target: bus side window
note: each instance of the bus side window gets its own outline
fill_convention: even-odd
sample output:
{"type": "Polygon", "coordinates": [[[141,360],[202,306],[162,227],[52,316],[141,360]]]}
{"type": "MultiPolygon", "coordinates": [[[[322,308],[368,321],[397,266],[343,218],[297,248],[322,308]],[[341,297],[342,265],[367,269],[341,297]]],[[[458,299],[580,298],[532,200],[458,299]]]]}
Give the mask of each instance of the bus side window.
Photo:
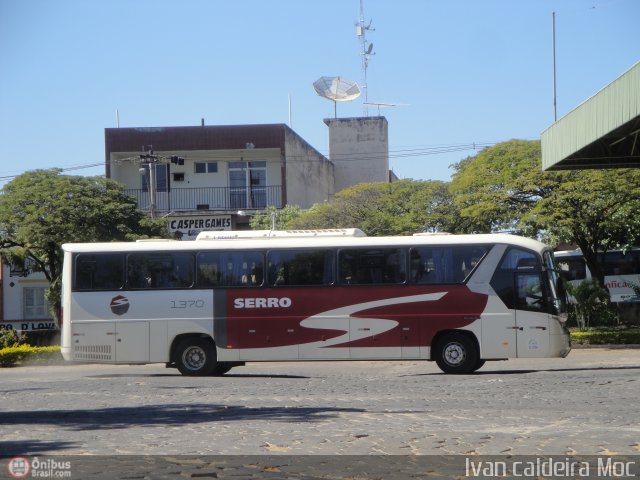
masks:
{"type": "Polygon", "coordinates": [[[268,254],[268,262],[269,268],[268,283],[272,286],[295,286],[318,285],[329,285],[333,283],[333,261],[334,255],[333,251],[328,250],[310,251],[270,251],[268,254]]]}
{"type": "Polygon", "coordinates": [[[135,253],[128,256],[128,284],[129,288],[140,289],[161,289],[188,288],[192,286],[194,282],[194,265],[193,255],[189,253],[135,253]]]}
{"type": "Polygon", "coordinates": [[[434,279],[435,275],[431,275],[434,271],[432,248],[412,248],[410,252],[410,277],[412,282],[420,284],[436,283],[434,279]]]}
{"type": "Polygon", "coordinates": [[[412,248],[410,253],[411,265],[410,277],[412,282],[420,284],[463,283],[476,266],[488,252],[488,246],[457,246],[443,247],[420,247],[412,248]]]}
{"type": "Polygon", "coordinates": [[[197,283],[199,287],[215,287],[220,285],[221,272],[219,272],[218,255],[209,253],[200,253],[197,257],[197,283]]]}
{"type": "Polygon", "coordinates": [[[540,273],[526,273],[522,274],[516,274],[516,309],[523,310],[534,310],[543,311],[545,305],[542,285],[542,281],[540,273]]]}
{"type": "Polygon", "coordinates": [[[632,251],[625,254],[622,252],[607,252],[604,256],[605,260],[604,264],[605,270],[605,275],[626,275],[633,274],[637,271],[634,267],[634,256],[632,251]]]}
{"type": "Polygon", "coordinates": [[[264,262],[262,252],[241,252],[201,252],[197,258],[198,286],[207,288],[214,287],[236,287],[259,286],[263,284],[263,268],[264,262]]]}
{"type": "Polygon", "coordinates": [[[172,256],[172,264],[173,268],[169,277],[169,286],[175,288],[189,288],[193,286],[195,277],[194,270],[194,256],[189,253],[174,253],[172,256]]]}
{"type": "Polygon", "coordinates": [[[108,254],[80,254],[76,256],[75,261],[74,283],[73,290],[119,290],[123,288],[124,284],[124,255],[116,253],[108,254]]]}
{"type": "Polygon", "coordinates": [[[404,250],[396,248],[386,249],[344,249],[339,252],[338,261],[338,277],[341,284],[400,284],[406,282],[406,255],[404,250]]]}
{"type": "Polygon", "coordinates": [[[560,275],[568,281],[579,280],[584,280],[586,277],[586,266],[585,261],[581,258],[560,257],[555,259],[560,269],[560,275]]]}
{"type": "Polygon", "coordinates": [[[516,248],[510,248],[503,257],[491,280],[490,285],[503,302],[509,309],[542,310],[546,308],[542,287],[541,266],[540,259],[532,252],[516,248]]]}

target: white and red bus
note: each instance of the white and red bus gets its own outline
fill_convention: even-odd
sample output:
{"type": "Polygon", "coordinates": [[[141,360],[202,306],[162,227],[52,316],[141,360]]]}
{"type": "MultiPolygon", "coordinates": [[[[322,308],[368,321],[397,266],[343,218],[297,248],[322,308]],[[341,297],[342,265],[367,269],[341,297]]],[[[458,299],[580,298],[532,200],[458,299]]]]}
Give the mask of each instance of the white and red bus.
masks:
{"type": "Polygon", "coordinates": [[[287,232],[202,232],[195,241],[64,244],[62,354],[68,360],[113,363],[167,363],[186,375],[221,375],[233,367],[255,361],[382,360],[434,360],[445,373],[471,373],[488,361],[525,357],[565,357],[570,351],[569,335],[564,326],[564,307],[552,250],[537,241],[509,235],[421,235],[397,237],[367,237],[358,230],[287,232]]]}

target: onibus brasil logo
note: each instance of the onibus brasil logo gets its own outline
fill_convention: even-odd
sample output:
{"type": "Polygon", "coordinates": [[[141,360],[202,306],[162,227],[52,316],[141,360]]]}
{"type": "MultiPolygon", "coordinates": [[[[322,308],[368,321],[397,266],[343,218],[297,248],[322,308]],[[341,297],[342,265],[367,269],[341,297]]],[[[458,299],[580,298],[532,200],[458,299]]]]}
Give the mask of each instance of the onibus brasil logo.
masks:
{"type": "Polygon", "coordinates": [[[18,456],[10,459],[7,465],[8,472],[12,478],[20,479],[25,478],[31,473],[33,477],[60,478],[71,478],[71,461],[59,461],[51,458],[43,459],[35,457],[31,460],[25,457],[18,456]]]}
{"type": "Polygon", "coordinates": [[[23,457],[15,457],[10,459],[7,466],[9,474],[14,478],[24,478],[30,473],[31,469],[30,465],[29,460],[23,457]]]}

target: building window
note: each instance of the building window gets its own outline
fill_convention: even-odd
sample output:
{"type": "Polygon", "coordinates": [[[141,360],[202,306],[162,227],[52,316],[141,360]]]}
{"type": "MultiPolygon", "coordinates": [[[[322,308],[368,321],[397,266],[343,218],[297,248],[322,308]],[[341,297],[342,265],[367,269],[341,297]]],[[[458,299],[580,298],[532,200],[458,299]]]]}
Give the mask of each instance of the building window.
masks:
{"type": "Polygon", "coordinates": [[[229,162],[229,172],[230,204],[232,209],[247,208],[264,208],[267,204],[266,161],[238,162],[229,162]]]}
{"type": "Polygon", "coordinates": [[[217,162],[195,162],[195,173],[217,173],[218,171],[218,166],[217,162]]]}
{"type": "Polygon", "coordinates": [[[33,259],[29,258],[23,259],[12,259],[10,265],[10,277],[26,277],[32,273],[38,271],[37,265],[33,259]]]}
{"type": "Polygon", "coordinates": [[[27,288],[24,288],[23,292],[24,306],[24,319],[41,319],[49,317],[48,310],[48,305],[45,296],[45,288],[41,287],[31,287],[27,288]]]}

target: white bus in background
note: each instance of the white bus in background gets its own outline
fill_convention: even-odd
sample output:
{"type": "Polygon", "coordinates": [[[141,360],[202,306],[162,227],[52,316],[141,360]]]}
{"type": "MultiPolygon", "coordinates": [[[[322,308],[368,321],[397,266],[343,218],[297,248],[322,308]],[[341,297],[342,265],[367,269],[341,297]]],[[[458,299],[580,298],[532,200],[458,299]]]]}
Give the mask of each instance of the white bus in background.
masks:
{"type": "Polygon", "coordinates": [[[62,354],[68,360],[114,363],[167,363],[186,375],[221,375],[236,366],[255,361],[377,360],[433,360],[445,373],[471,373],[488,361],[524,357],[564,357],[571,351],[563,297],[558,291],[559,279],[551,249],[536,241],[511,235],[422,235],[395,237],[366,237],[361,231],[347,230],[276,232],[202,232],[195,241],[64,244],[62,354]]]}
{"type": "MultiPolygon", "coordinates": [[[[640,249],[633,249],[627,252],[615,250],[597,254],[604,263],[605,287],[609,290],[611,302],[618,303],[640,302],[640,296],[633,287],[640,287],[640,249]]],[[[561,275],[575,285],[583,281],[592,279],[591,273],[587,267],[585,260],[580,249],[560,251],[553,253],[560,268],[561,275]]]]}

